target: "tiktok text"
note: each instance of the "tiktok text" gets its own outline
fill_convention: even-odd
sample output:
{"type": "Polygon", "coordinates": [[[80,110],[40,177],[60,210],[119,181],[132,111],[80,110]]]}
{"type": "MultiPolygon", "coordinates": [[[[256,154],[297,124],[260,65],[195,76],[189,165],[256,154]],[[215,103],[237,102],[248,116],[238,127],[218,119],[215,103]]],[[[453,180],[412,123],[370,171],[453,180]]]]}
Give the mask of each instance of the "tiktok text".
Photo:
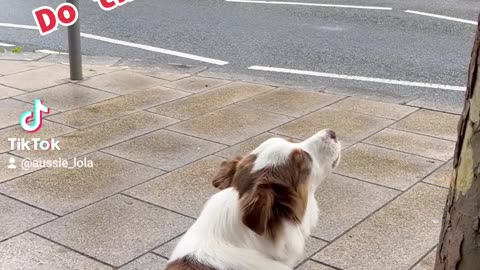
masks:
{"type": "Polygon", "coordinates": [[[25,151],[34,150],[41,150],[45,151],[50,150],[57,151],[61,150],[59,144],[61,142],[53,138],[48,140],[42,140],[38,138],[33,138],[29,140],[24,138],[7,138],[10,143],[10,147],[12,151],[17,150],[25,151]]]}

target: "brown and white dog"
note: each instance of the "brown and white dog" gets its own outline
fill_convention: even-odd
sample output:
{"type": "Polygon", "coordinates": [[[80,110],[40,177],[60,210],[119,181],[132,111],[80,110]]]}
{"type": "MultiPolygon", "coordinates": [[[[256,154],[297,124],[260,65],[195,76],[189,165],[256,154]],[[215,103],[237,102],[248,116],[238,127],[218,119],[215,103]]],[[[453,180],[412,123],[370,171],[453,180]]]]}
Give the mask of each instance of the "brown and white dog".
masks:
{"type": "Polygon", "coordinates": [[[166,270],[291,270],[302,256],[306,240],[318,220],[318,207],[314,195],[315,191],[319,185],[339,163],[341,146],[332,130],[324,130],[300,143],[295,143],[279,138],[273,138],[266,141],[248,155],[222,163],[220,171],[213,181],[213,185],[222,190],[208,200],[198,219],[183,237],[174,250],[167,266],[166,270]]]}

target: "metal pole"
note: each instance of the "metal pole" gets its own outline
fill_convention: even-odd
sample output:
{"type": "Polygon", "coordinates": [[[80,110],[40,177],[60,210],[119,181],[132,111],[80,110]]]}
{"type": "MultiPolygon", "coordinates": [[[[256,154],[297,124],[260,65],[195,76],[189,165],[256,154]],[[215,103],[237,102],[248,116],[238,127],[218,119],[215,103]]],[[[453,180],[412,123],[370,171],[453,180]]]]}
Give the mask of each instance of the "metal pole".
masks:
{"type": "MultiPolygon", "coordinates": [[[[68,36],[69,50],[70,72],[70,76],[71,80],[83,80],[82,63],[81,49],[80,32],[80,20],[78,19],[75,24],[68,27],[68,36]]],[[[67,0],[67,2],[73,4],[79,11],[79,0],[67,0]]]]}

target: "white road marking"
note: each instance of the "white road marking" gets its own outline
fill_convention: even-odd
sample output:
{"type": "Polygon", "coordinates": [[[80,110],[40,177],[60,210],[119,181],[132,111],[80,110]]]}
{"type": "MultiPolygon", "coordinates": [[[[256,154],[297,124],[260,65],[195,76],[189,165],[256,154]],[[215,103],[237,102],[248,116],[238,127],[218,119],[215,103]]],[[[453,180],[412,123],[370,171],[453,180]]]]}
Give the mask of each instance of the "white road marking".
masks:
{"type": "Polygon", "coordinates": [[[35,26],[25,25],[16,24],[6,23],[0,23],[0,27],[15,28],[26,29],[33,30],[37,30],[39,29],[35,26]]]}
{"type": "Polygon", "coordinates": [[[0,41],[0,46],[7,47],[13,47],[16,45],[5,43],[1,43],[0,41]]]}
{"type": "MultiPolygon", "coordinates": [[[[228,62],[220,60],[209,58],[181,52],[160,48],[152,46],[135,43],[100,36],[86,33],[81,33],[81,36],[85,38],[92,39],[109,43],[130,47],[150,51],[170,55],[189,59],[208,63],[218,65],[224,65],[228,64],[228,62]]],[[[28,29],[33,30],[37,30],[36,26],[23,25],[6,23],[0,23],[0,27],[15,28],[28,29]]]]}
{"type": "Polygon", "coordinates": [[[468,24],[477,25],[479,24],[475,21],[461,19],[453,17],[446,16],[429,13],[421,12],[419,11],[407,10],[404,12],[419,15],[433,17],[447,20],[454,21],[468,24]]]}
{"type": "Polygon", "coordinates": [[[61,52],[57,51],[47,50],[48,49],[44,49],[42,50],[35,50],[35,52],[50,54],[55,54],[68,55],[68,53],[61,52]]]}
{"type": "Polygon", "coordinates": [[[139,44],[120,40],[99,36],[85,33],[81,33],[81,36],[87,38],[101,41],[119,45],[136,48],[154,52],[185,58],[198,61],[209,63],[217,65],[224,65],[228,64],[228,62],[220,60],[209,58],[199,56],[191,54],[165,49],[160,48],[147,45],[139,44]]]}
{"type": "Polygon", "coordinates": [[[311,3],[299,2],[292,2],[270,1],[266,1],[246,0],[225,0],[226,2],[245,3],[262,4],[283,5],[288,5],[309,6],[325,7],[340,8],[360,9],[381,10],[392,10],[392,7],[365,6],[350,5],[328,4],[311,3]]]}
{"type": "Polygon", "coordinates": [[[247,69],[253,70],[266,71],[281,73],[288,73],[293,74],[313,76],[329,78],[338,79],[351,80],[380,83],[398,85],[429,88],[438,89],[458,91],[466,91],[466,87],[462,86],[456,86],[448,85],[417,82],[397,80],[378,78],[346,75],[340,74],[319,72],[280,68],[261,66],[252,66],[247,69]]]}

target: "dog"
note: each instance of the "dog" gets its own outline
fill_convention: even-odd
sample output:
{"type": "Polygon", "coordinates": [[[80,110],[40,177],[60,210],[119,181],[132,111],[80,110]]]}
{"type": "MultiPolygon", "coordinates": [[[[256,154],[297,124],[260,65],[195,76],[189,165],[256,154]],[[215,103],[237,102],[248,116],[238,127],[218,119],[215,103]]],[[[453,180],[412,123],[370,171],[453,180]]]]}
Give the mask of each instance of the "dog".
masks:
{"type": "Polygon", "coordinates": [[[197,220],[181,239],[172,253],[165,270],[292,270],[302,257],[306,241],[318,220],[318,206],[314,196],[316,189],[338,164],[340,160],[341,145],[333,130],[323,130],[302,142],[296,143],[280,138],[272,138],[264,142],[249,154],[245,156],[222,162],[220,170],[212,182],[215,187],[221,190],[209,199],[197,220]]]}

